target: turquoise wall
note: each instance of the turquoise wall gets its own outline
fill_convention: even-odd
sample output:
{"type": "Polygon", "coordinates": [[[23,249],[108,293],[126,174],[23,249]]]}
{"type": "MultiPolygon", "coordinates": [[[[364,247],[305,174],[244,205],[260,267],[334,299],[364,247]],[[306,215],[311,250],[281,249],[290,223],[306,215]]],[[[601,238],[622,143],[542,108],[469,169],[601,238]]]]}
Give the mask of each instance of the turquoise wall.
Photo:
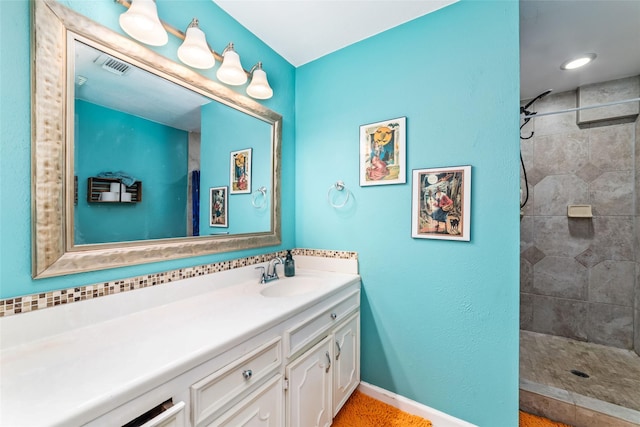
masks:
{"type": "MultiPolygon", "coordinates": [[[[33,280],[31,274],[30,140],[31,136],[30,83],[30,13],[28,0],[0,1],[0,58],[1,64],[0,94],[2,98],[0,117],[0,167],[1,186],[0,209],[0,298],[5,298],[91,284],[242,257],[294,247],[294,132],[295,112],[294,108],[295,68],[209,0],[180,1],[174,0],[158,0],[158,9],[162,18],[177,28],[185,28],[194,16],[200,16],[200,27],[208,35],[208,41],[216,51],[221,52],[229,41],[234,42],[245,69],[262,60],[275,96],[261,103],[283,115],[282,162],[282,245],[276,246],[169,261],[45,279],[33,280]]],[[[67,0],[62,3],[119,33],[118,17],[126,9],[110,0],[67,0]]],[[[152,49],[174,61],[178,61],[176,52],[179,45],[177,37],[170,36],[167,46],[152,49]]],[[[217,68],[201,73],[213,79],[217,68]]],[[[233,89],[243,94],[245,86],[233,89]]]]}
{"type": "Polygon", "coordinates": [[[362,379],[483,427],[512,427],[518,425],[518,258],[519,248],[518,177],[518,101],[519,96],[518,5],[517,1],[463,1],[297,68],[296,92],[296,246],[357,251],[363,286],[362,313],[362,379]],[[411,239],[411,169],[472,165],[471,242],[411,239]],[[407,184],[359,187],[359,125],[407,116],[407,184]],[[342,179],[352,193],[352,200],[342,209],[331,208],[325,199],[329,186],[342,179]]]}
{"type": "Polygon", "coordinates": [[[84,101],[76,100],[75,107],[75,166],[75,173],[78,179],[78,203],[74,210],[75,219],[74,224],[75,244],[101,243],[119,241],[156,239],[186,236],[188,136],[187,132],[84,101]],[[87,182],[89,177],[96,177],[99,173],[123,171],[142,183],[142,200],[137,203],[88,203],[87,198],[88,187],[87,182]]]}
{"type": "MultiPolygon", "coordinates": [[[[270,144],[272,127],[267,123],[254,118],[229,107],[218,103],[210,103],[202,108],[201,180],[200,235],[223,232],[236,233],[265,232],[270,230],[271,217],[268,204],[258,209],[252,206],[253,193],[242,193],[230,194],[230,184],[231,152],[252,148],[251,181],[251,192],[255,191],[261,186],[267,187],[269,196],[272,190],[270,180],[272,167],[271,162],[264,159],[271,159],[271,148],[270,144]],[[210,203],[210,187],[228,186],[228,228],[209,227],[210,203]]],[[[258,205],[263,201],[260,197],[255,199],[258,205]]]]}
{"type": "MultiPolygon", "coordinates": [[[[295,69],[209,1],[158,1],[161,16],[177,27],[184,27],[196,14],[214,49],[220,51],[233,39],[247,69],[258,60],[263,60],[276,96],[264,104],[284,115],[282,168],[282,246],[195,258],[33,281],[30,276],[30,138],[29,13],[27,0],[0,1],[1,121],[0,294],[2,298],[99,282],[255,254],[293,246],[357,251],[363,280],[362,335],[362,378],[367,381],[483,427],[508,427],[517,426],[518,389],[518,41],[518,5],[516,1],[463,1],[295,69]],[[473,165],[471,242],[413,240],[410,236],[411,169],[460,165],[473,165]],[[406,115],[407,119],[407,185],[358,187],[358,125],[406,115]],[[343,179],[354,196],[344,209],[334,210],[325,201],[328,187],[343,179]]],[[[68,0],[63,3],[119,32],[117,18],[122,8],[110,0],[68,0]]],[[[177,40],[171,36],[169,45],[155,50],[176,61],[177,40]]],[[[215,69],[202,73],[215,79],[215,69]]]]}

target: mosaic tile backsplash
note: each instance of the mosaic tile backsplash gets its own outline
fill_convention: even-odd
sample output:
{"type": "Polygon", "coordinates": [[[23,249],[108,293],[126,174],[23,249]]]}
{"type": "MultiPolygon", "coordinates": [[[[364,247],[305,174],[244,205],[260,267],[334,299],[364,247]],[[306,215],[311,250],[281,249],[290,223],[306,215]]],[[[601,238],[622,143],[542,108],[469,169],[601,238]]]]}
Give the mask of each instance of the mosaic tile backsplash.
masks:
{"type": "MultiPolygon", "coordinates": [[[[0,300],[0,317],[23,313],[36,310],[100,297],[147,287],[154,286],[187,278],[205,275],[266,262],[276,256],[285,257],[287,250],[264,254],[175,270],[83,286],[0,300]]],[[[340,259],[357,259],[357,253],[345,251],[304,249],[295,249],[291,251],[294,256],[298,255],[340,259]]]]}

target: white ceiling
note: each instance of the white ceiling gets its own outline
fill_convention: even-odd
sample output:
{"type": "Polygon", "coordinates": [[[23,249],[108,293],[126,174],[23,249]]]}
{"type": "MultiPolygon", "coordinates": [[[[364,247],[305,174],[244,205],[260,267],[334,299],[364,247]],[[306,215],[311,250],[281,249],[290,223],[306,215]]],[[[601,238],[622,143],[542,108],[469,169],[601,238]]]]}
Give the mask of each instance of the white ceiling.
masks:
{"type": "Polygon", "coordinates": [[[552,89],[557,92],[572,90],[582,85],[616,79],[640,74],[640,0],[520,0],[521,99],[532,98],[548,89],[552,89]],[[583,68],[563,72],[559,67],[564,61],[582,53],[594,53],[598,55],[595,61],[583,68]]]}
{"type": "Polygon", "coordinates": [[[456,2],[459,0],[212,0],[293,65],[297,67],[354,43],[456,2]]]}
{"type": "MultiPolygon", "coordinates": [[[[558,92],[574,89],[580,85],[636,75],[640,74],[640,0],[520,0],[521,99],[531,98],[548,89],[558,92]],[[559,65],[574,54],[595,52],[598,56],[595,62],[582,69],[571,71],[561,71],[559,65]]],[[[404,1],[368,0],[213,0],[221,7],[296,67],[346,46],[450,4],[455,1],[415,0],[404,1]]]]}

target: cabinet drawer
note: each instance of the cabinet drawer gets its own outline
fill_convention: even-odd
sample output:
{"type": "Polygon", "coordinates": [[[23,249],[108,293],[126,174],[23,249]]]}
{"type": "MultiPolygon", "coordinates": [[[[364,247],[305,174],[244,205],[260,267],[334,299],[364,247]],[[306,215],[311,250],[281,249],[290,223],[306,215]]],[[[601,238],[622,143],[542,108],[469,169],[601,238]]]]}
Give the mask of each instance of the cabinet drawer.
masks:
{"type": "Polygon", "coordinates": [[[141,427],[184,427],[184,414],[185,402],[179,402],[157,416],[142,425],[141,427]]]}
{"type": "Polygon", "coordinates": [[[282,361],[281,342],[279,336],[248,354],[232,364],[226,366],[199,381],[191,386],[192,417],[194,426],[199,426],[211,421],[217,415],[230,403],[236,398],[266,377],[281,366],[282,361]]]}
{"type": "Polygon", "coordinates": [[[284,336],[285,352],[288,358],[315,341],[325,332],[335,325],[339,323],[360,306],[360,290],[355,290],[334,305],[305,320],[292,328],[285,331],[284,336]]]}
{"type": "Polygon", "coordinates": [[[266,427],[284,427],[284,405],[282,379],[282,375],[278,374],[227,412],[207,426],[208,427],[239,427],[254,426],[258,425],[266,427]]]}

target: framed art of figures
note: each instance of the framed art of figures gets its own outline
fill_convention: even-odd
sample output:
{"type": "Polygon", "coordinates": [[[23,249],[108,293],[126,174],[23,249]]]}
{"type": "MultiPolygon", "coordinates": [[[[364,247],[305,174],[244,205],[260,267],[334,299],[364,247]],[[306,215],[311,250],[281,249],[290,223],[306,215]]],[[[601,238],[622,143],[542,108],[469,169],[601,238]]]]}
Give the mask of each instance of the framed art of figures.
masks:
{"type": "Polygon", "coordinates": [[[449,167],[413,170],[412,179],[412,238],[438,239],[470,241],[471,166],[461,166],[457,167],[449,167]]]}
{"type": "Polygon", "coordinates": [[[251,172],[252,148],[245,149],[231,152],[230,161],[230,194],[236,194],[251,193],[251,172]]]}
{"type": "Polygon", "coordinates": [[[227,191],[228,187],[224,186],[220,187],[214,187],[210,188],[210,227],[228,227],[228,209],[227,211],[228,204],[227,191]]]}
{"type": "Polygon", "coordinates": [[[406,116],[375,123],[360,126],[360,186],[395,184],[406,183],[406,116]]]}

